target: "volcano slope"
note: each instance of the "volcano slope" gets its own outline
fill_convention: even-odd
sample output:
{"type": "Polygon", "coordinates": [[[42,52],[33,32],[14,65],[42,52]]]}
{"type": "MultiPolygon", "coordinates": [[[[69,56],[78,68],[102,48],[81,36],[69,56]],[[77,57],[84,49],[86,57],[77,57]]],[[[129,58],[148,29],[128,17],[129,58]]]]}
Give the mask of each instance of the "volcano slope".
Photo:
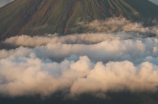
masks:
{"type": "MultiPolygon", "coordinates": [[[[75,27],[76,27],[76,23],[79,21],[87,21],[89,22],[97,19],[102,20],[100,19],[105,19],[111,17],[124,17],[130,20],[138,21],[142,20],[158,18],[158,7],[154,4],[147,0],[15,0],[15,1],[8,4],[1,8],[0,9],[0,39],[5,39],[5,38],[17,35],[25,34],[34,35],[40,35],[48,33],[58,33],[62,34],[75,33],[76,31],[70,28],[75,27]]],[[[82,33],[82,30],[78,31],[82,33]]]]}

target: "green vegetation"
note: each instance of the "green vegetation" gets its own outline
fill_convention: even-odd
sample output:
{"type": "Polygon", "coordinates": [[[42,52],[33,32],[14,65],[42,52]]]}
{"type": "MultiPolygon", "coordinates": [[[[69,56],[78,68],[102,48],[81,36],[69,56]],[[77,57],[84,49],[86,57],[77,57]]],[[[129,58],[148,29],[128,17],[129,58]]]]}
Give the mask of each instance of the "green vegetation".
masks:
{"type": "MultiPolygon", "coordinates": [[[[126,17],[127,19],[134,20],[142,20],[152,18],[158,18],[158,7],[154,4],[147,0],[15,0],[15,1],[1,8],[0,9],[0,35],[1,39],[3,39],[11,36],[23,34],[36,35],[41,35],[47,33],[58,33],[65,34],[77,32],[71,29],[71,27],[75,27],[77,21],[92,21],[96,19],[105,19],[111,17],[126,17]]],[[[82,32],[84,31],[79,31],[82,32]]]]}

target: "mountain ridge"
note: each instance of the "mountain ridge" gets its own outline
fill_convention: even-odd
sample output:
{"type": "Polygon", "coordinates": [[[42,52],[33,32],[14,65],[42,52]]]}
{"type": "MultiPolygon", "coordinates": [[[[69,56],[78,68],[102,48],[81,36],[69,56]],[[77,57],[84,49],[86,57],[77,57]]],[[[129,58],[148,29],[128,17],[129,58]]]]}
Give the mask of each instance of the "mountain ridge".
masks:
{"type": "Polygon", "coordinates": [[[96,19],[100,19],[99,20],[108,18],[113,17],[124,17],[130,20],[142,20],[150,18],[157,18],[158,16],[158,6],[147,0],[16,0],[0,8],[0,20],[1,22],[0,29],[1,27],[0,34],[1,39],[17,35],[25,34],[34,35],[39,35],[47,33],[54,33],[67,34],[76,32],[70,29],[76,26],[76,22],[79,21],[92,21],[96,19]]]}

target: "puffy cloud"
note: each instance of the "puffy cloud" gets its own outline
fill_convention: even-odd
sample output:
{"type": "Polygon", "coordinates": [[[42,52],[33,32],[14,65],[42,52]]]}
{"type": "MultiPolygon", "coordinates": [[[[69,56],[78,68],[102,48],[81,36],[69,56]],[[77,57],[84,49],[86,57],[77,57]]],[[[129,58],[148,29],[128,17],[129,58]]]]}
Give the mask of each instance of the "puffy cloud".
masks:
{"type": "Polygon", "coordinates": [[[88,92],[96,92],[103,91],[101,92],[114,91],[122,91],[126,90],[135,91],[157,91],[157,87],[156,87],[158,83],[157,80],[157,75],[158,73],[157,66],[147,62],[142,63],[138,66],[134,66],[133,63],[132,63],[128,61],[123,61],[125,62],[112,62],[108,63],[105,65],[101,62],[96,63],[96,64],[93,70],[91,70],[89,74],[85,77],[87,78],[80,78],[72,85],[71,89],[71,93],[76,94],[78,94],[88,92]]]}
{"type": "Polygon", "coordinates": [[[115,92],[127,90],[132,92],[139,91],[141,92],[146,91],[150,91],[152,92],[157,91],[158,81],[158,41],[157,37],[150,34],[157,34],[155,31],[156,27],[144,27],[140,24],[130,22],[126,20],[119,20],[115,19],[113,20],[100,22],[92,25],[93,22],[89,24],[84,24],[85,27],[91,28],[96,27],[102,30],[106,30],[106,28],[112,24],[117,23],[117,28],[113,27],[116,32],[88,33],[78,34],[63,36],[59,36],[56,34],[52,35],[38,36],[31,37],[26,35],[13,37],[6,39],[3,43],[20,46],[19,48],[8,50],[4,49],[0,50],[0,94],[12,96],[18,96],[39,94],[44,96],[52,94],[56,92],[61,91],[66,95],[71,96],[71,97],[85,93],[90,93],[97,97],[104,98],[108,97],[103,94],[110,91],[115,92]]]}
{"type": "Polygon", "coordinates": [[[0,61],[0,93],[11,96],[32,95],[34,94],[49,95],[55,92],[60,91],[67,92],[72,96],[79,95],[85,93],[92,93],[98,97],[107,98],[101,93],[109,91],[122,91],[126,90],[135,91],[157,91],[158,80],[157,82],[158,71],[157,66],[158,68],[158,40],[153,38],[146,38],[144,39],[138,39],[118,40],[104,41],[100,43],[87,45],[83,44],[71,44],[51,43],[44,46],[40,46],[33,48],[29,48],[21,47],[16,49],[8,50],[1,50],[0,53],[1,54],[0,61]]]}
{"type": "Polygon", "coordinates": [[[73,34],[64,36],[60,36],[57,34],[50,35],[52,34],[41,36],[35,36],[33,37],[25,35],[12,37],[5,40],[3,43],[8,44],[16,45],[19,46],[34,47],[42,45],[45,45],[49,43],[54,43],[77,44],[95,44],[103,41],[114,40],[130,39],[137,38],[143,38],[148,37],[148,36],[137,33],[132,32],[128,33],[124,32],[120,32],[116,33],[89,33],[77,34],[73,34]]]}
{"type": "Polygon", "coordinates": [[[158,55],[158,39],[150,38],[146,38],[144,39],[137,39],[119,40],[115,40],[109,41],[111,40],[101,42],[96,44],[91,44],[87,45],[83,44],[70,44],[54,43],[50,43],[44,46],[38,46],[34,48],[29,48],[21,47],[14,50],[15,49],[9,50],[0,50],[0,55],[1,53],[0,59],[10,57],[14,57],[23,56],[28,57],[32,54],[33,54],[39,58],[49,58],[54,61],[58,61],[57,62],[61,61],[67,57],[70,57],[71,55],[82,56],[86,55],[87,56],[93,61],[95,62],[100,61],[106,62],[111,61],[119,61],[128,60],[133,62],[134,63],[140,63],[147,57],[157,57],[158,55]]]}
{"type": "Polygon", "coordinates": [[[96,96],[100,96],[98,94],[99,92],[116,91],[130,90],[131,91],[157,91],[158,79],[157,81],[158,75],[158,65],[153,64],[148,62],[144,62],[140,64],[135,66],[132,62],[128,61],[116,62],[111,62],[104,64],[101,62],[94,63],[90,61],[90,59],[86,56],[81,56],[77,62],[73,61],[65,60],[60,63],[53,62],[48,59],[42,60],[38,58],[34,57],[35,58],[18,57],[14,59],[10,58],[0,60],[0,88],[0,93],[11,96],[31,95],[35,94],[48,95],[58,91],[68,92],[72,95],[79,95],[85,93],[96,93],[96,96]]]}

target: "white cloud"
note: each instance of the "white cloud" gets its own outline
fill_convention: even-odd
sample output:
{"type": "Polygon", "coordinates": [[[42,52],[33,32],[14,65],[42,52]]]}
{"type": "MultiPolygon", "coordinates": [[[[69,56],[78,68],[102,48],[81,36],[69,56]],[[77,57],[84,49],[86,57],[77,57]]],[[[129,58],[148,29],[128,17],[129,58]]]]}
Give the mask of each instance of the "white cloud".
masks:
{"type": "Polygon", "coordinates": [[[84,93],[88,93],[92,92],[97,94],[98,92],[117,91],[129,90],[132,91],[151,91],[153,92],[157,90],[158,80],[157,82],[158,74],[158,65],[147,62],[142,63],[136,66],[131,62],[127,61],[119,62],[111,62],[104,64],[101,62],[94,63],[90,61],[90,59],[86,56],[81,56],[77,62],[65,60],[60,63],[53,62],[47,59],[46,60],[42,60],[38,58],[31,58],[19,57],[15,59],[8,58],[0,60],[0,74],[1,78],[0,83],[0,93],[6,95],[12,96],[31,95],[35,94],[48,95],[58,91],[63,91],[67,90],[72,95],[78,95],[84,93]]]}
{"type": "Polygon", "coordinates": [[[133,32],[127,33],[129,32],[120,32],[116,33],[89,33],[77,34],[73,34],[65,36],[58,36],[58,34],[55,34],[51,35],[51,34],[43,36],[35,36],[33,37],[25,35],[12,37],[5,40],[4,43],[14,45],[30,47],[34,47],[42,45],[45,45],[49,43],[54,43],[77,44],[94,44],[104,41],[117,40],[138,38],[146,37],[148,36],[144,36],[141,34],[133,32]]]}
{"type": "MultiPolygon", "coordinates": [[[[86,23],[88,22],[80,22],[78,23],[79,27],[77,28],[82,28],[82,27],[87,29],[88,30],[90,31],[88,32],[117,32],[122,31],[127,32],[131,31],[129,32],[140,32],[148,34],[146,33],[152,33],[158,35],[158,26],[149,27],[145,27],[144,28],[143,23],[132,22],[128,20],[127,21],[124,17],[123,19],[121,18],[108,18],[110,19],[102,20],[95,20],[89,23],[90,22],[86,23]]],[[[153,22],[155,22],[154,20],[153,22]]]]}
{"type": "Polygon", "coordinates": [[[156,80],[158,75],[158,39],[146,38],[144,39],[138,39],[118,40],[104,41],[100,43],[87,45],[81,44],[73,44],[51,43],[44,46],[38,46],[34,48],[27,48],[21,47],[14,50],[1,50],[0,53],[1,54],[0,61],[0,93],[11,96],[31,95],[35,94],[48,95],[53,93],[57,91],[67,91],[71,95],[79,95],[83,93],[87,93],[91,92],[96,93],[97,97],[100,92],[129,90],[132,91],[156,91],[157,89],[158,81],[156,80]]]}
{"type": "Polygon", "coordinates": [[[14,50],[8,50],[10,51],[2,50],[0,52],[1,55],[0,58],[1,59],[9,57],[15,57],[22,56],[29,57],[30,54],[33,54],[39,58],[49,58],[53,60],[58,62],[62,60],[67,57],[70,57],[71,55],[82,56],[86,55],[87,56],[93,61],[97,62],[98,61],[108,62],[109,61],[118,61],[127,60],[131,61],[135,63],[139,63],[143,61],[144,59],[145,58],[149,56],[154,57],[158,57],[158,39],[150,38],[147,38],[143,39],[137,39],[119,40],[115,40],[109,41],[111,40],[100,42],[100,43],[84,45],[86,44],[70,44],[54,43],[50,43],[44,46],[38,46],[34,48],[27,48],[21,47],[14,50]]]}
{"type": "Polygon", "coordinates": [[[106,95],[102,94],[111,91],[121,91],[128,90],[132,92],[138,91],[142,92],[145,91],[149,91],[153,92],[157,91],[158,81],[158,41],[157,36],[149,37],[152,33],[157,34],[155,31],[157,27],[146,27],[146,28],[137,26],[132,28],[122,28],[123,27],[128,25],[133,26],[132,23],[127,22],[127,24],[121,26],[121,29],[125,29],[118,32],[114,32],[90,33],[79,34],[64,36],[52,35],[48,35],[41,37],[37,36],[33,37],[27,36],[26,35],[13,37],[5,40],[4,43],[22,46],[16,49],[6,50],[0,50],[0,94],[12,96],[32,95],[37,94],[44,95],[42,96],[53,94],[54,92],[61,91],[66,92],[66,95],[74,96],[79,95],[85,93],[91,93],[97,97],[106,98],[106,95]]]}

